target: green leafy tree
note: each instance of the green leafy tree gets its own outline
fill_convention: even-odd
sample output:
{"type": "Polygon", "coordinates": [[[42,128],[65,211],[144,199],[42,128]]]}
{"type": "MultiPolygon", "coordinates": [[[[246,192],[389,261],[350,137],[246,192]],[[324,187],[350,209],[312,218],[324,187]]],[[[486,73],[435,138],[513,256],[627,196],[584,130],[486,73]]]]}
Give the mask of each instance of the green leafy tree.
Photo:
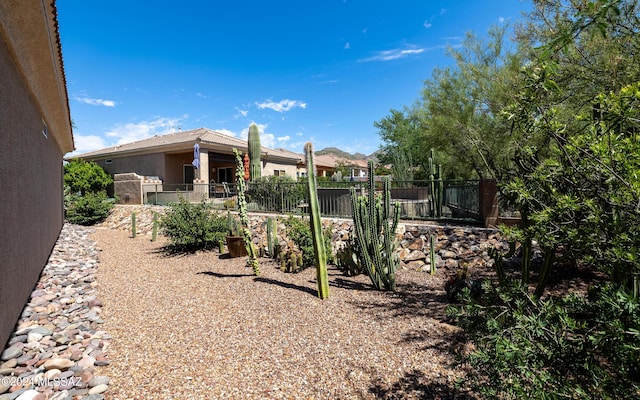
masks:
{"type": "Polygon", "coordinates": [[[500,255],[495,256],[501,285],[485,285],[485,297],[481,306],[466,295],[463,305],[449,310],[473,340],[476,350],[464,358],[473,368],[470,378],[474,388],[493,398],[640,398],[639,294],[640,206],[640,73],[632,61],[640,47],[638,2],[619,0],[537,1],[524,32],[521,49],[531,61],[522,70],[517,95],[512,105],[502,108],[502,115],[509,124],[513,137],[519,138],[521,146],[512,153],[512,166],[500,181],[502,194],[522,214],[522,225],[506,232],[522,244],[522,267],[519,280],[511,279],[500,270],[500,255]],[[555,257],[610,274],[609,282],[590,289],[588,296],[563,294],[551,299],[545,293],[547,279],[559,265],[553,261],[555,257]],[[533,240],[541,245],[544,261],[532,294],[529,279],[534,276],[529,267],[533,240]]]}
{"type": "Polygon", "coordinates": [[[69,189],[71,193],[79,193],[83,195],[87,193],[97,193],[106,191],[108,187],[114,181],[111,177],[104,169],[94,162],[89,162],[78,159],[74,159],[64,165],[64,183],[69,189]]]}
{"type": "Polygon", "coordinates": [[[393,163],[398,154],[409,154],[416,169],[416,178],[424,179],[428,178],[428,158],[431,147],[436,149],[447,178],[498,177],[510,168],[510,157],[518,146],[518,138],[513,135],[508,124],[500,115],[503,108],[512,102],[518,86],[519,69],[524,63],[519,53],[505,44],[507,27],[493,27],[489,32],[488,38],[484,40],[470,33],[466,37],[461,48],[449,48],[449,55],[455,62],[455,66],[434,69],[430,79],[425,80],[422,98],[411,107],[402,111],[392,110],[391,115],[374,124],[379,130],[386,156],[383,162],[393,163]]]}
{"type": "Polygon", "coordinates": [[[65,214],[66,220],[74,224],[87,225],[91,225],[101,222],[108,216],[110,211],[113,207],[113,199],[108,198],[106,193],[107,187],[114,181],[100,166],[93,162],[86,162],[82,160],[73,160],[64,165],[64,192],[65,214]]]}

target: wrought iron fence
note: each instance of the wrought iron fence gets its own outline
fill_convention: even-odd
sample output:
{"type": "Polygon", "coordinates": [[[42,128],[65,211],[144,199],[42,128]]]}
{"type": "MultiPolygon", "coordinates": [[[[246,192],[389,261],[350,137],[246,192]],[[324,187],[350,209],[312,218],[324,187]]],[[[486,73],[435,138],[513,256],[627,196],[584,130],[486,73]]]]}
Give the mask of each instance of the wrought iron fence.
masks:
{"type": "MultiPolygon", "coordinates": [[[[392,202],[399,202],[401,219],[427,219],[480,220],[479,209],[479,181],[440,180],[426,181],[393,181],[391,187],[392,202]]],[[[306,182],[284,182],[272,181],[266,182],[248,183],[246,195],[248,211],[271,212],[290,214],[303,214],[308,212],[308,191],[306,182]]],[[[204,198],[218,208],[235,208],[237,192],[235,184],[195,184],[179,185],[143,184],[144,203],[164,205],[179,201],[180,195],[193,202],[200,201],[204,198]]],[[[349,182],[335,182],[321,181],[318,186],[318,197],[321,214],[325,216],[350,218],[352,213],[350,191],[353,187],[358,195],[366,195],[367,183],[359,181],[349,182]]],[[[376,184],[376,190],[381,190],[381,184],[376,184]]]]}

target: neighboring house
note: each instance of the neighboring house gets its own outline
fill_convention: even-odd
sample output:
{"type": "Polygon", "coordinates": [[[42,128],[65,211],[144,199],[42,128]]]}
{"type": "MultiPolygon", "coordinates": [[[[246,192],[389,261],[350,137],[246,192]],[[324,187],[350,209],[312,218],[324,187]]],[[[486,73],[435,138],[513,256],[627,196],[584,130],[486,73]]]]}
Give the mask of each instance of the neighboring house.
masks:
{"type": "Polygon", "coordinates": [[[74,149],[66,85],[59,37],[55,2],[39,0],[1,0],[0,5],[0,141],[2,148],[0,159],[0,268],[0,348],[4,347],[50,255],[64,223],[63,200],[63,156],[74,149]]]}
{"type": "MultiPolygon", "coordinates": [[[[160,180],[164,190],[174,190],[180,186],[186,187],[195,182],[203,182],[207,184],[224,183],[235,183],[235,158],[233,154],[233,147],[243,153],[247,152],[247,141],[205,128],[199,128],[192,130],[163,135],[73,156],[68,159],[81,159],[95,162],[106,170],[111,175],[131,173],[160,180]],[[194,147],[197,143],[199,147],[198,169],[194,165],[194,147]]],[[[301,155],[284,151],[262,147],[261,164],[263,176],[271,175],[296,177],[301,155]]],[[[120,196],[119,200],[123,203],[124,199],[120,196]]]]}
{"type": "Polygon", "coordinates": [[[367,161],[363,160],[350,160],[331,154],[326,154],[322,155],[316,155],[314,159],[317,171],[317,176],[332,177],[335,172],[341,167],[346,167],[348,170],[347,174],[343,174],[342,180],[349,180],[352,178],[356,180],[360,178],[366,177],[367,169],[367,161]]]}

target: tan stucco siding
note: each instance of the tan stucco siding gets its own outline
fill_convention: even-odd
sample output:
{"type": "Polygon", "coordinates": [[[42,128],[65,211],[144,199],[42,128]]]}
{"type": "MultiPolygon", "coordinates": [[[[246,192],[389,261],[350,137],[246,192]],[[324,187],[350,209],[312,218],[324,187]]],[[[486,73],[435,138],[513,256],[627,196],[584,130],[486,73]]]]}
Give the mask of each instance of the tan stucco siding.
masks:
{"type": "MultiPolygon", "coordinates": [[[[142,176],[157,176],[163,174],[164,168],[164,155],[160,153],[153,154],[148,154],[125,157],[111,157],[93,160],[99,165],[105,169],[105,171],[111,175],[123,173],[130,173],[132,172],[142,176]]],[[[165,179],[161,175],[159,179],[165,179]]]]}
{"type": "MultiPolygon", "coordinates": [[[[0,243],[0,328],[0,348],[4,345],[16,322],[48,258],[62,227],[63,220],[62,157],[67,148],[60,148],[54,137],[70,135],[70,131],[59,132],[56,124],[48,124],[48,138],[43,135],[43,108],[39,105],[15,64],[12,53],[7,44],[0,35],[0,117],[0,141],[2,148],[0,159],[0,243]]],[[[56,110],[59,114],[64,114],[64,109],[56,110]]]]}
{"type": "Polygon", "coordinates": [[[295,164],[288,164],[273,162],[262,162],[262,176],[270,176],[275,175],[275,171],[284,171],[286,176],[296,179],[296,173],[297,169],[295,164]]]}

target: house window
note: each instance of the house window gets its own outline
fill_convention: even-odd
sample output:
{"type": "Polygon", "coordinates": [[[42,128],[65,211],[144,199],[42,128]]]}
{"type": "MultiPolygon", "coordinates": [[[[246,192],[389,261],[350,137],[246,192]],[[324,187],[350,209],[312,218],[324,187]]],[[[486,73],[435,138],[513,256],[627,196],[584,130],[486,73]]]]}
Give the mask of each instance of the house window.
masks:
{"type": "Polygon", "coordinates": [[[277,176],[284,176],[286,175],[285,170],[274,170],[274,174],[272,175],[277,176]]]}
{"type": "Polygon", "coordinates": [[[230,167],[221,167],[223,168],[218,168],[218,182],[221,183],[225,182],[232,183],[233,181],[233,175],[234,169],[230,167]]]}
{"type": "Polygon", "coordinates": [[[112,164],[112,159],[106,159],[105,162],[106,165],[112,164]]]}

